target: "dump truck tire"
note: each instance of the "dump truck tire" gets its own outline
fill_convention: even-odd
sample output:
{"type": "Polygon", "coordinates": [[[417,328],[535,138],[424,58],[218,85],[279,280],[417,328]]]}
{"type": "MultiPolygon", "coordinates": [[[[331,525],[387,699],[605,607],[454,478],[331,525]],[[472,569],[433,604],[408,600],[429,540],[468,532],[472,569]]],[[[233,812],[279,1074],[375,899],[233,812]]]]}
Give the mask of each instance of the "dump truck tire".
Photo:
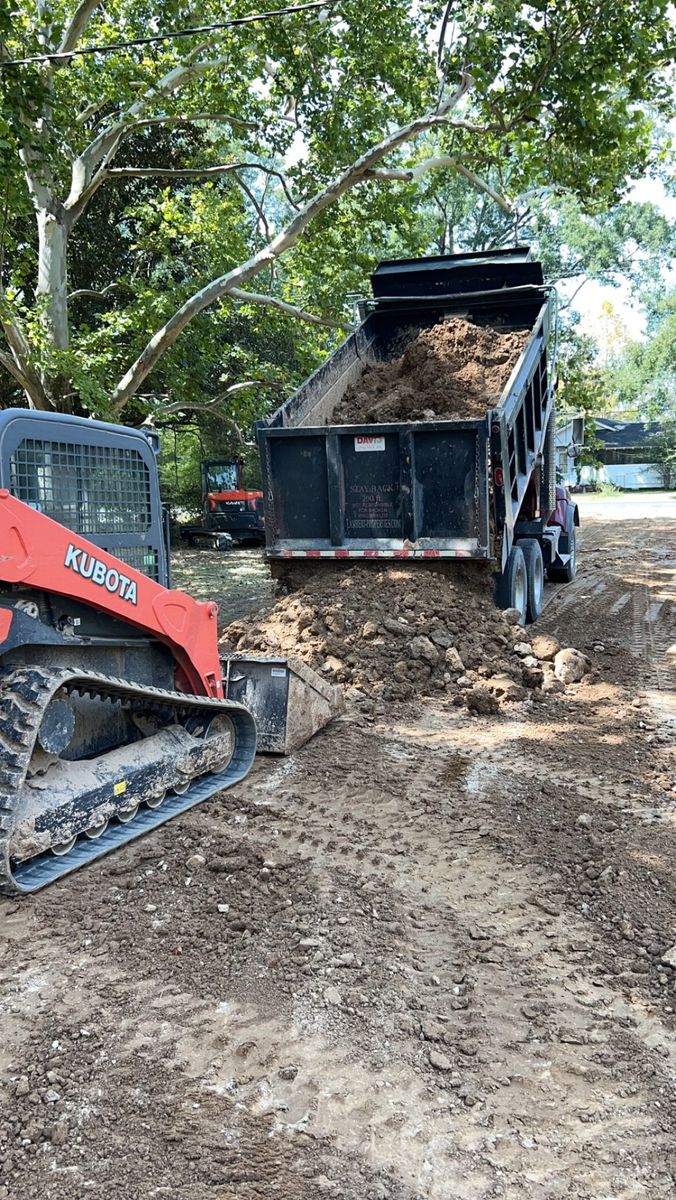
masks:
{"type": "Polygon", "coordinates": [[[527,617],[528,578],[525,556],[519,544],[512,547],[503,572],[498,576],[496,588],[496,604],[503,609],[516,608],[521,614],[519,624],[525,624],[527,617]]]}
{"type": "Polygon", "coordinates": [[[526,623],[533,623],[542,613],[544,589],[544,564],[542,552],[539,542],[534,538],[520,540],[519,545],[525,558],[527,577],[526,623]]]}

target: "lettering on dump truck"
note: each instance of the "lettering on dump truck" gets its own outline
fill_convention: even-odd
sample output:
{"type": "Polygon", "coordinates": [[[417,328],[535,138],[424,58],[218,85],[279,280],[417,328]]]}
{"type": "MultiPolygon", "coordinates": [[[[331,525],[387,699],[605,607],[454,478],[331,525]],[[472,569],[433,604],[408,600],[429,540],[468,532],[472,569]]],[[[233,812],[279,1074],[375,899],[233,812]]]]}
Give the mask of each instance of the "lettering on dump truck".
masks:
{"type": "Polygon", "coordinates": [[[82,577],[90,580],[95,584],[102,587],[110,593],[119,595],[124,600],[133,605],[137,605],[137,584],[115,568],[109,567],[100,560],[82,549],[69,544],[64,562],[65,567],[70,569],[82,577]]]}
{"type": "Polygon", "coordinates": [[[355,449],[356,452],[385,451],[385,440],[384,436],[367,436],[359,435],[354,437],[355,449]]]}

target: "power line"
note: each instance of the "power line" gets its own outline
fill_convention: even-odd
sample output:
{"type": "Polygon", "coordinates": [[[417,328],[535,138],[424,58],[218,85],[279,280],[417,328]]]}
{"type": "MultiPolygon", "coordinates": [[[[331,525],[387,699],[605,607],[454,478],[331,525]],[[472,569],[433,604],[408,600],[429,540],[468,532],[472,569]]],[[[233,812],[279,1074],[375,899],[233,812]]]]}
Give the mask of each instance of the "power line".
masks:
{"type": "Polygon", "coordinates": [[[332,7],[331,0],[314,0],[310,3],[288,6],[273,10],[231,19],[222,22],[154,35],[122,42],[95,46],[87,46],[64,52],[46,53],[13,60],[0,60],[0,69],[46,62],[69,60],[76,56],[111,53],[111,52],[205,33],[255,22],[260,22],[291,14],[332,7]]]}

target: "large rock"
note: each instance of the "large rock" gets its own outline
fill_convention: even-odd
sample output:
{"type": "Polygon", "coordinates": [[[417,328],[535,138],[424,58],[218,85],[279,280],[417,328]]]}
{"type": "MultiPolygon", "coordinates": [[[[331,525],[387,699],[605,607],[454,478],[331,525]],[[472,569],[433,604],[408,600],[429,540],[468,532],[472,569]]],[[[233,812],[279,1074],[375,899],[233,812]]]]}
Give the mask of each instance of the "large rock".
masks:
{"type": "Polygon", "coordinates": [[[437,646],[445,650],[454,646],[454,637],[444,630],[436,630],[431,635],[432,642],[437,646]]]}
{"type": "Polygon", "coordinates": [[[561,646],[558,640],[550,634],[538,634],[531,639],[532,651],[536,658],[542,661],[552,661],[561,650],[561,646]]]}
{"type": "Polygon", "coordinates": [[[581,680],[590,668],[590,662],[583,653],[571,647],[557,651],[554,657],[554,674],[559,681],[566,685],[581,680]]]}
{"type": "Polygon", "coordinates": [[[408,631],[407,626],[401,623],[394,618],[385,615],[382,620],[382,627],[388,632],[400,636],[405,635],[408,631]]]}
{"type": "Polygon", "coordinates": [[[524,641],[519,641],[514,646],[514,652],[520,656],[524,657],[533,655],[533,649],[531,643],[524,641]]]}
{"type": "Polygon", "coordinates": [[[438,663],[440,656],[437,648],[428,637],[421,635],[411,639],[410,647],[411,653],[414,658],[422,659],[427,662],[430,666],[434,666],[438,663]]]}
{"type": "Polygon", "coordinates": [[[502,701],[521,701],[525,699],[527,695],[526,689],[509,676],[505,674],[499,674],[492,677],[487,680],[485,686],[488,691],[502,701]]]}
{"type": "Polygon", "coordinates": [[[446,650],[445,659],[447,665],[450,671],[455,672],[464,672],[465,668],[463,661],[457,650],[453,645],[446,650]]]}

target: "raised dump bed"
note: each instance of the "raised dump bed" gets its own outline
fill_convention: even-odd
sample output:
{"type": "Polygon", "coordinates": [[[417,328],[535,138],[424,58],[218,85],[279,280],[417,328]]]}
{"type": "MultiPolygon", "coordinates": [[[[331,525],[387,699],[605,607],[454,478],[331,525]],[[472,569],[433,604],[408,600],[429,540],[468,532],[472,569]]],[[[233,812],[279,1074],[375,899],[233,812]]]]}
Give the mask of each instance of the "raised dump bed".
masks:
{"type": "MultiPolygon", "coordinates": [[[[531,545],[509,562],[517,540],[535,541],[541,555],[529,573],[541,592],[544,566],[554,572],[565,569],[576,514],[556,510],[554,443],[556,296],[544,283],[541,265],[522,249],[380,263],[372,278],[374,300],[363,303],[361,323],[316,372],[259,429],[266,521],[266,549],[272,563],[297,558],[457,558],[494,561],[499,577],[499,599],[505,606],[515,601],[525,614],[529,587],[527,558],[536,553],[531,545]]],[[[532,595],[531,616],[542,602],[532,595]]]]}

